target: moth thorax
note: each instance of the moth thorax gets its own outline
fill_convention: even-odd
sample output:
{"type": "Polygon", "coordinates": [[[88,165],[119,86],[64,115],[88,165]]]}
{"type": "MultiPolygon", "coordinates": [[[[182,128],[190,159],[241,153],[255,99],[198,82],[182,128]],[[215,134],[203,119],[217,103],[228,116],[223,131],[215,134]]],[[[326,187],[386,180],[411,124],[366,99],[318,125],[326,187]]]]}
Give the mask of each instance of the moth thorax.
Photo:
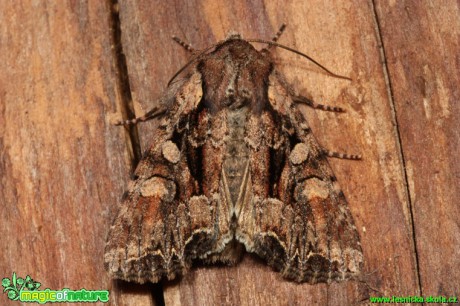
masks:
{"type": "Polygon", "coordinates": [[[225,105],[230,107],[232,109],[239,108],[249,103],[252,96],[251,90],[245,87],[237,82],[237,74],[229,82],[225,91],[225,105]]]}

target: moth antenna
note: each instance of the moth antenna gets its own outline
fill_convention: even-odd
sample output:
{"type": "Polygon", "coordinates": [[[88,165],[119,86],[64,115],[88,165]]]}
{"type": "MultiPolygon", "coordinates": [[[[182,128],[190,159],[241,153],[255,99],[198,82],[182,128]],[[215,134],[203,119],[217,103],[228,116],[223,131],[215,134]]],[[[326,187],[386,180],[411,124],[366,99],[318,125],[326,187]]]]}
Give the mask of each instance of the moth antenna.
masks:
{"type": "Polygon", "coordinates": [[[245,41],[251,42],[264,43],[269,45],[278,47],[292,52],[302,56],[306,58],[315,64],[330,75],[334,77],[348,80],[352,81],[352,79],[348,77],[342,76],[334,73],[309,56],[299,51],[273,41],[269,41],[258,39],[249,39],[245,41]]]}
{"type": "Polygon", "coordinates": [[[181,46],[187,51],[191,53],[195,52],[195,51],[191,46],[189,43],[187,43],[176,36],[172,36],[172,39],[181,46]]]}
{"type": "MultiPolygon", "coordinates": [[[[278,31],[274,36],[271,41],[273,42],[277,42],[280,37],[284,31],[286,27],[286,23],[283,23],[280,27],[278,31]]],[[[262,49],[261,52],[268,52],[273,46],[274,45],[270,45],[267,47],[262,49]]]]}
{"type": "Polygon", "coordinates": [[[201,51],[194,56],[190,60],[190,61],[185,64],[182,68],[177,71],[169,81],[167,85],[168,86],[171,84],[174,79],[188,67],[194,62],[197,60],[204,54],[213,48],[214,48],[225,42],[226,41],[221,41],[201,51]]]}

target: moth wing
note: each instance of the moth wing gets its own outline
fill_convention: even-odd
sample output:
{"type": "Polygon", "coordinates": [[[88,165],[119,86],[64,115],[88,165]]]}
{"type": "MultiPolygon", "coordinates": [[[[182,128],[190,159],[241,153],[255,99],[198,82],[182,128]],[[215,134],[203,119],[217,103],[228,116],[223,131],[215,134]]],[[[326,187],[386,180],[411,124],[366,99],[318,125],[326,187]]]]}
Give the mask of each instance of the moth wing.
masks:
{"type": "Polygon", "coordinates": [[[190,266],[193,259],[204,256],[206,252],[212,251],[215,243],[215,233],[214,222],[216,209],[212,208],[213,202],[205,196],[197,194],[197,185],[189,167],[190,146],[186,144],[187,126],[201,100],[202,93],[201,74],[195,73],[168,94],[173,97],[166,119],[157,131],[155,143],[146,153],[140,162],[134,174],[134,180],[130,182],[129,190],[125,195],[113,224],[110,229],[105,250],[105,265],[110,274],[115,278],[142,283],[149,281],[156,282],[165,277],[172,279],[181,274],[190,266]]]}
{"type": "Polygon", "coordinates": [[[239,228],[236,237],[244,243],[248,251],[256,253],[267,261],[269,265],[280,271],[284,277],[301,282],[315,283],[345,280],[358,274],[362,265],[363,257],[358,234],[346,200],[319,145],[299,110],[294,105],[288,87],[280,76],[276,72],[269,75],[268,98],[273,111],[263,114],[257,123],[249,124],[248,139],[261,139],[257,150],[252,151],[250,178],[252,194],[242,206],[239,218],[239,228]],[[274,139],[264,139],[263,135],[266,130],[274,130],[269,133],[274,139]],[[266,188],[253,188],[257,185],[266,188]]]}

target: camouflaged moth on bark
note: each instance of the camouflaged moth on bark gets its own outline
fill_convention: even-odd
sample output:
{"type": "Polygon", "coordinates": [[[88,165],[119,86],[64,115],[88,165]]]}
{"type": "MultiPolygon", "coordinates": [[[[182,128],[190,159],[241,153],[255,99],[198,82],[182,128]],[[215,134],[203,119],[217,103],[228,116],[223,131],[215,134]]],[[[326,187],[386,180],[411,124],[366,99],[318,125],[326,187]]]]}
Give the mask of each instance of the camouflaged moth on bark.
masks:
{"type": "MultiPolygon", "coordinates": [[[[343,110],[316,104],[302,96],[296,96],[274,65],[269,48],[275,46],[292,50],[276,42],[284,26],[271,41],[244,40],[237,34],[195,55],[189,63],[189,72],[185,78],[172,82],[162,100],[162,107],[153,109],[146,117],[124,122],[128,124],[160,116],[161,122],[151,147],[140,161],[109,233],[105,253],[105,267],[114,278],[141,283],[158,281],[163,278],[172,279],[185,273],[195,261],[236,263],[244,249],[261,257],[287,279],[311,283],[340,281],[356,277],[361,269],[363,257],[358,234],[345,198],[327,161],[326,156],[354,159],[360,159],[356,156],[328,152],[319,146],[297,105],[303,103],[313,107],[331,111],[343,110]],[[262,42],[268,44],[268,48],[257,51],[249,42],[262,42]]],[[[175,39],[190,52],[191,47],[175,39]]]]}

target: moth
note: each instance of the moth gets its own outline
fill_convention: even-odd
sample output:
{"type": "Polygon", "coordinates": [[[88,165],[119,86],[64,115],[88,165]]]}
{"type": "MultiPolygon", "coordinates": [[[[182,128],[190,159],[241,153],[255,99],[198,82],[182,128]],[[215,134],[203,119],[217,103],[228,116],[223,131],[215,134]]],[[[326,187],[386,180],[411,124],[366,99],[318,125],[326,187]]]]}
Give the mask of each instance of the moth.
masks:
{"type": "Polygon", "coordinates": [[[238,33],[200,52],[193,51],[190,46],[175,38],[185,49],[195,53],[190,62],[174,76],[160,102],[161,106],[153,109],[143,117],[124,122],[130,124],[155,118],[161,120],[152,145],[145,153],[136,170],[109,232],[105,252],[105,266],[112,277],[137,283],[156,282],[164,278],[173,279],[185,273],[195,260],[233,264],[238,262],[244,250],[258,255],[287,279],[314,284],[320,282],[342,281],[357,276],[361,270],[363,258],[359,237],[344,195],[327,161],[327,156],[359,160],[359,156],[329,152],[319,145],[297,105],[304,104],[323,110],[341,112],[341,108],[320,105],[302,96],[296,95],[275,66],[269,49],[275,46],[290,50],[313,60],[306,55],[276,42],[284,29],[284,24],[271,41],[242,39],[238,33]],[[268,46],[258,52],[250,42],[264,42],[268,46]],[[188,71],[185,77],[177,78],[187,67],[188,71]]]}

